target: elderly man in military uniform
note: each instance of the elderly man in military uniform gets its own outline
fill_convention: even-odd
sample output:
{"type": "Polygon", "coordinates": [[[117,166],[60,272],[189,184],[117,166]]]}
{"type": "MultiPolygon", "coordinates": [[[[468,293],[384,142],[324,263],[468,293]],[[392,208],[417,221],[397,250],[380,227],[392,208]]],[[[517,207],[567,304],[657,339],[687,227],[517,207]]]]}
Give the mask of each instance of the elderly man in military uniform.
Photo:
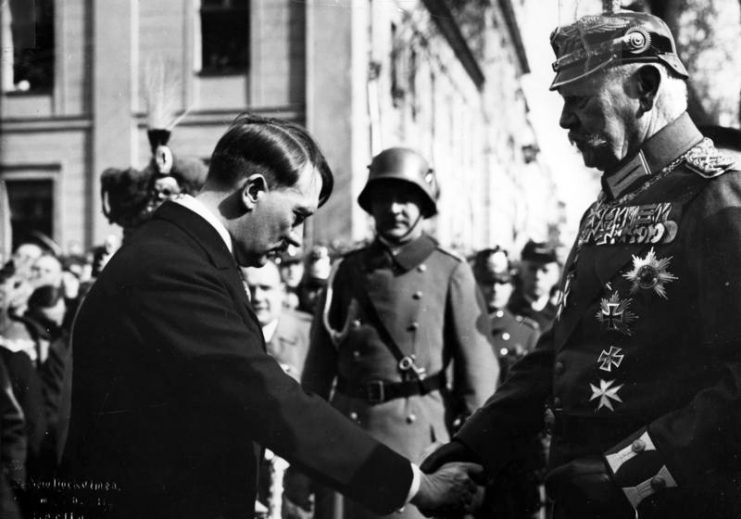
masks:
{"type": "Polygon", "coordinates": [[[602,192],[583,218],[577,240],[566,263],[558,319],[533,352],[515,366],[507,380],[481,410],[469,419],[452,442],[428,457],[422,469],[429,469],[448,459],[479,459],[494,478],[509,458],[513,439],[549,424],[553,434],[546,485],[557,518],[722,518],[741,517],[741,230],[741,174],[704,138],[686,113],[687,71],[678,57],[672,35],[663,21],[649,14],[607,10],[603,15],[584,17],[552,33],[556,76],[551,88],[558,91],[565,102],[559,122],[582,153],[585,163],[602,171],[602,192]]]}
{"type": "MultiPolygon", "coordinates": [[[[450,423],[460,422],[482,404],[493,392],[497,383],[499,368],[491,347],[487,314],[469,265],[455,254],[443,248],[423,230],[423,222],[437,213],[438,186],[433,170],[419,153],[407,148],[389,148],[372,159],[368,180],[358,199],[360,206],[374,217],[377,237],[368,247],[348,253],[336,263],[313,323],[312,340],[304,369],[303,384],[307,388],[328,399],[336,382],[332,400],[335,407],[380,441],[413,460],[419,458],[436,443],[448,441],[450,423]]],[[[344,501],[344,517],[356,519],[374,516],[349,501],[344,501]]],[[[418,518],[422,515],[412,507],[407,507],[394,518],[418,518]]],[[[317,498],[317,515],[321,517],[321,500],[317,498]]]]}

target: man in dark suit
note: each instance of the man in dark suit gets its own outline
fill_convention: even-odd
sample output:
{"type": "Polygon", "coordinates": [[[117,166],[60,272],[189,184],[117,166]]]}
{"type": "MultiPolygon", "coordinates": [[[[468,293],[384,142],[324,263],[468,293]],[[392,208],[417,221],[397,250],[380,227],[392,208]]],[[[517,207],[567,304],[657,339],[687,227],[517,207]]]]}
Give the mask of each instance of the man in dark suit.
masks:
{"type": "Polygon", "coordinates": [[[450,459],[480,460],[494,478],[511,457],[515,439],[548,425],[553,432],[546,485],[557,518],[738,518],[741,513],[741,175],[701,134],[686,113],[688,74],[678,57],[670,30],[660,19],[644,13],[611,12],[598,16],[587,16],[555,31],[551,39],[556,55],[554,88],[565,100],[560,123],[581,152],[586,165],[602,170],[602,193],[583,218],[576,243],[566,263],[557,320],[532,353],[513,367],[509,378],[485,406],[466,423],[452,443],[438,451],[422,467],[429,468],[450,459]]]}
{"type": "Polygon", "coordinates": [[[266,447],[314,477],[379,512],[388,513],[411,502],[428,511],[463,506],[471,500],[470,464],[449,466],[432,476],[423,475],[407,460],[366,435],[319,398],[308,394],[266,353],[260,324],[249,305],[237,265],[258,266],[290,244],[299,245],[298,227],[328,198],[332,187],[332,174],[312,138],[295,124],[243,115],[238,119],[216,145],[205,187],[197,196],[166,202],[106,266],[78,312],[73,333],[73,385],[71,423],[64,459],[72,491],[77,491],[72,512],[114,517],[243,518],[253,516],[257,468],[262,446],[266,447]]]}

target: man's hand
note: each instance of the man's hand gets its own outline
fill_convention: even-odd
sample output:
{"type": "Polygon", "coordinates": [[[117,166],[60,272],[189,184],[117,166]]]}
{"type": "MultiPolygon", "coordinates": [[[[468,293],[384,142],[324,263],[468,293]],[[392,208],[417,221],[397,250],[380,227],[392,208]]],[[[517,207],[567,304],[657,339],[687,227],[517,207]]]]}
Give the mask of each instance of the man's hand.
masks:
{"type": "Polygon", "coordinates": [[[438,515],[448,515],[471,511],[475,503],[477,494],[477,485],[471,478],[483,474],[483,468],[479,465],[471,463],[449,463],[442,466],[439,470],[432,474],[422,474],[419,491],[411,501],[425,516],[438,515]]]}
{"type": "Polygon", "coordinates": [[[446,463],[455,462],[477,462],[474,453],[459,441],[454,440],[443,445],[426,457],[420,466],[421,470],[426,473],[433,473],[446,463]]]}
{"type": "Polygon", "coordinates": [[[549,473],[546,477],[545,483],[548,494],[555,501],[554,518],[588,517],[596,519],[631,519],[635,518],[635,512],[622,491],[613,481],[605,462],[601,457],[593,457],[581,458],[560,466],[549,473]]]}

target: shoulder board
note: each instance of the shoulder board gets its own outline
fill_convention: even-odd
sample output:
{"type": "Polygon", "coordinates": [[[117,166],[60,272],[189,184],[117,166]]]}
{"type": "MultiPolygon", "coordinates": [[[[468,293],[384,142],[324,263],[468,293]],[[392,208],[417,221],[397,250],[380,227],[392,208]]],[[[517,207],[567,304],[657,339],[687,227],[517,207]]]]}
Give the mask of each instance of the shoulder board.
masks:
{"type": "Polygon", "coordinates": [[[437,250],[455,259],[460,262],[466,261],[465,260],[465,258],[464,258],[457,252],[451,249],[446,248],[442,246],[439,244],[437,244],[437,250]]]}
{"type": "Polygon", "coordinates": [[[539,331],[540,327],[538,323],[534,320],[528,317],[519,315],[515,315],[515,320],[520,323],[530,328],[535,331],[539,331]]]}
{"type": "Polygon", "coordinates": [[[684,157],[684,162],[689,169],[703,177],[708,179],[716,177],[721,175],[732,169],[734,162],[731,158],[720,153],[715,147],[711,139],[705,138],[702,142],[691,149],[684,157]]]}

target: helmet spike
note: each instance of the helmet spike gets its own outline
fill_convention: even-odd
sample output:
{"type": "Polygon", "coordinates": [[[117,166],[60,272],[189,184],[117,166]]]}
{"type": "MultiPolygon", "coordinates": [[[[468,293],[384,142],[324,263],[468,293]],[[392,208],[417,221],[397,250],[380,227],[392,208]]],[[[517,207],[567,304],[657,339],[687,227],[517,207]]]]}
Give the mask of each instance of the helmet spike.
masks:
{"type": "Polygon", "coordinates": [[[608,14],[614,13],[620,10],[621,6],[621,0],[602,0],[603,8],[603,13],[608,14]]]}

